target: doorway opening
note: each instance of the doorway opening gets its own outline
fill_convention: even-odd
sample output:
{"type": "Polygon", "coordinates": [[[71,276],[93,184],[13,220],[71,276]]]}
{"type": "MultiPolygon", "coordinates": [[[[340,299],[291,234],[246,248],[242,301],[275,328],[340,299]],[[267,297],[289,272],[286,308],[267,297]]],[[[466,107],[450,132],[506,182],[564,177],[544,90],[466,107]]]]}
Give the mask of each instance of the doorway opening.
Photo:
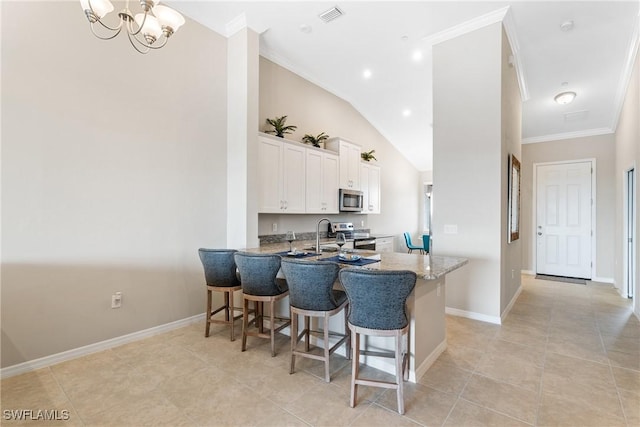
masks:
{"type": "Polygon", "coordinates": [[[625,173],[625,193],[624,191],[625,204],[625,273],[626,293],[628,298],[633,298],[635,291],[636,263],[635,244],[636,220],[636,202],[635,197],[636,181],[635,168],[630,168],[625,173]]]}

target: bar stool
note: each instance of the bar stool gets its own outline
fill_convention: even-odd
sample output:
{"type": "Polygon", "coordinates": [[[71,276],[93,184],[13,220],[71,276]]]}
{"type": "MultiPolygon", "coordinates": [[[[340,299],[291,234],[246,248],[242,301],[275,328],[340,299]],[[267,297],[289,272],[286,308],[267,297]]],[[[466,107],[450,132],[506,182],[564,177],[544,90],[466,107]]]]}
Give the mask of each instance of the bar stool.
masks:
{"type": "Polygon", "coordinates": [[[404,415],[403,382],[408,379],[409,349],[409,321],[406,311],[406,300],[415,287],[417,277],[415,273],[410,271],[390,271],[368,270],[356,268],[348,268],[340,271],[339,278],[347,294],[350,305],[348,323],[352,336],[352,369],[350,406],[354,408],[357,398],[357,385],[363,385],[393,389],[397,389],[398,412],[404,415]],[[361,355],[395,358],[396,382],[386,382],[359,378],[359,359],[361,355]],[[374,336],[395,337],[395,352],[386,352],[360,350],[360,334],[374,336]],[[406,334],[407,348],[403,348],[403,338],[406,334]]]}
{"type": "Polygon", "coordinates": [[[236,317],[233,312],[242,310],[242,307],[234,307],[234,292],[240,290],[241,286],[237,276],[237,271],[234,255],[237,251],[230,249],[209,249],[201,248],[198,250],[200,259],[203,265],[207,289],[207,314],[205,330],[205,337],[209,336],[211,323],[220,323],[230,325],[230,335],[231,341],[235,341],[234,326],[234,321],[243,317],[241,313],[236,317]],[[212,292],[223,292],[224,296],[224,304],[212,311],[212,292]],[[224,310],[224,320],[217,319],[213,319],[213,316],[224,310]]]}
{"type": "Polygon", "coordinates": [[[246,350],[247,335],[270,339],[272,357],[275,356],[275,333],[290,325],[290,319],[275,316],[275,302],[287,297],[289,293],[285,280],[275,279],[280,268],[281,258],[277,255],[236,252],[235,259],[240,275],[243,298],[243,322],[242,351],[246,350]],[[269,334],[265,333],[263,324],[264,316],[264,302],[269,303],[270,315],[269,314],[270,328],[269,334]],[[249,301],[254,301],[255,307],[253,320],[249,321],[249,301]],[[257,326],[257,332],[248,330],[251,325],[257,326]],[[276,327],[276,320],[282,323],[276,327]]]}
{"type": "Polygon", "coordinates": [[[325,381],[330,383],[330,355],[345,342],[347,359],[351,356],[350,336],[348,328],[346,312],[348,305],[348,300],[344,291],[332,289],[338,277],[339,265],[332,262],[315,261],[288,259],[284,258],[281,263],[281,267],[287,281],[289,289],[290,314],[291,320],[291,374],[295,373],[295,357],[299,356],[323,361],[325,366],[325,381]],[[329,331],[329,318],[345,309],[345,334],[329,331]],[[310,335],[322,336],[323,342],[323,354],[319,355],[310,352],[310,335]],[[310,317],[323,318],[323,330],[310,329],[310,317]],[[298,315],[304,316],[304,329],[298,334],[298,315]],[[296,348],[303,337],[305,341],[305,351],[300,351],[296,348]],[[340,338],[334,345],[330,346],[329,336],[340,338]]]}

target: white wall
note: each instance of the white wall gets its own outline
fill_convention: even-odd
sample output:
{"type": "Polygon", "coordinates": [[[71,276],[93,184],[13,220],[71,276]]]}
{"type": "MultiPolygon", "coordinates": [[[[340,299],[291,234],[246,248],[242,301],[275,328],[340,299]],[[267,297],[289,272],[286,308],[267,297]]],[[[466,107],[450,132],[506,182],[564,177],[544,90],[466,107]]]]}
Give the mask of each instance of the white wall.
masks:
{"type": "MultiPolygon", "coordinates": [[[[615,218],[615,277],[616,285],[620,288],[625,286],[624,275],[624,248],[626,241],[624,234],[625,227],[624,206],[624,174],[629,168],[634,167],[636,172],[636,222],[637,226],[635,238],[636,256],[636,281],[634,308],[636,315],[640,318],[640,119],[640,57],[638,50],[639,39],[636,45],[635,61],[626,94],[615,136],[616,157],[615,162],[615,185],[611,188],[615,188],[616,211],[615,218]]],[[[627,293],[623,288],[622,293],[627,293]]]]}
{"type": "Polygon", "coordinates": [[[589,159],[594,158],[596,162],[596,200],[595,243],[596,247],[595,274],[594,280],[613,281],[614,273],[614,231],[615,195],[614,190],[615,147],[613,134],[610,134],[522,145],[523,156],[522,167],[523,171],[522,188],[522,221],[523,269],[535,273],[536,240],[535,235],[535,203],[533,199],[534,189],[534,164],[539,163],[589,159]]]}
{"type": "Polygon", "coordinates": [[[123,34],[110,42],[95,39],[77,2],[2,2],[2,280],[1,287],[2,363],[4,367],[195,315],[204,311],[203,274],[196,248],[203,246],[223,246],[226,241],[226,189],[226,40],[189,19],[163,49],[142,56],[134,51],[123,34]],[[123,308],[110,309],[111,293],[123,291],[123,308]]]}
{"type": "MultiPolygon", "coordinates": [[[[331,215],[331,219],[335,221],[342,220],[353,221],[358,228],[363,220],[364,226],[378,233],[388,233],[400,235],[405,231],[418,232],[420,216],[420,194],[421,188],[420,175],[410,162],[405,158],[355,109],[349,103],[265,58],[260,59],[260,130],[265,130],[265,119],[284,115],[288,115],[287,124],[297,125],[297,129],[294,133],[286,135],[287,139],[298,141],[307,133],[316,135],[323,132],[333,137],[341,137],[360,145],[364,151],[375,150],[376,162],[381,168],[381,215],[357,215],[349,214],[331,215]]],[[[306,215],[261,215],[259,219],[259,234],[282,234],[288,229],[310,232],[315,230],[316,221],[322,216],[306,215]],[[274,222],[279,224],[278,232],[273,233],[271,227],[274,222]]]]}
{"type": "Polygon", "coordinates": [[[520,239],[508,244],[508,158],[512,154],[521,159],[521,101],[516,70],[508,63],[512,52],[501,22],[483,28],[436,45],[433,50],[434,76],[434,117],[433,226],[433,253],[469,257],[469,264],[447,277],[447,309],[451,313],[499,323],[520,289],[521,251],[520,239]],[[457,232],[445,232],[445,228],[457,227],[457,232]]]}
{"type": "Polygon", "coordinates": [[[501,73],[502,35],[502,23],[497,23],[436,45],[433,49],[434,127],[433,212],[433,249],[435,254],[457,255],[469,258],[469,264],[447,276],[447,307],[464,312],[495,319],[500,317],[502,213],[502,186],[503,164],[501,143],[502,85],[501,73]],[[444,234],[446,225],[457,226],[457,234],[444,234]]]}

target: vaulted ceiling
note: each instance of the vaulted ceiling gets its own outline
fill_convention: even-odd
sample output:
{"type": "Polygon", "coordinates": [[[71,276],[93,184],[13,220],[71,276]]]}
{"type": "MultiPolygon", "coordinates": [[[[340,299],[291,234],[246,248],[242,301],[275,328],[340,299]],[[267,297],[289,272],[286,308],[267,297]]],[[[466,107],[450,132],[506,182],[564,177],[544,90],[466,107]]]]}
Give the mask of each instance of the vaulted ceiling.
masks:
{"type": "Polygon", "coordinates": [[[349,102],[420,170],[432,170],[432,65],[431,48],[434,44],[493,22],[503,21],[515,54],[514,63],[518,71],[523,98],[522,143],[556,140],[572,137],[609,133],[615,130],[633,57],[638,41],[640,1],[629,1],[521,1],[499,2],[477,1],[343,1],[333,2],[299,1],[294,2],[172,1],[168,3],[184,14],[223,35],[228,36],[245,24],[259,33],[261,54],[349,102]],[[577,95],[572,104],[558,105],[553,97],[563,91],[574,91],[577,95]],[[327,23],[319,16],[336,5],[343,14],[327,23]]]}

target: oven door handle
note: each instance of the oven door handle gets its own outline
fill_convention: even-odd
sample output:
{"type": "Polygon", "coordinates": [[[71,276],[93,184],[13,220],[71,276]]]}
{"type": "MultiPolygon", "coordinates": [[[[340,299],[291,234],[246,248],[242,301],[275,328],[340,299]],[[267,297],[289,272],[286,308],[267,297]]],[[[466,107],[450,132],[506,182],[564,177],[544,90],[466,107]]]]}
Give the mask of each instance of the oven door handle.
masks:
{"type": "Polygon", "coordinates": [[[354,240],[354,245],[357,246],[372,245],[376,243],[376,240],[374,239],[369,239],[365,240],[354,240]]]}

